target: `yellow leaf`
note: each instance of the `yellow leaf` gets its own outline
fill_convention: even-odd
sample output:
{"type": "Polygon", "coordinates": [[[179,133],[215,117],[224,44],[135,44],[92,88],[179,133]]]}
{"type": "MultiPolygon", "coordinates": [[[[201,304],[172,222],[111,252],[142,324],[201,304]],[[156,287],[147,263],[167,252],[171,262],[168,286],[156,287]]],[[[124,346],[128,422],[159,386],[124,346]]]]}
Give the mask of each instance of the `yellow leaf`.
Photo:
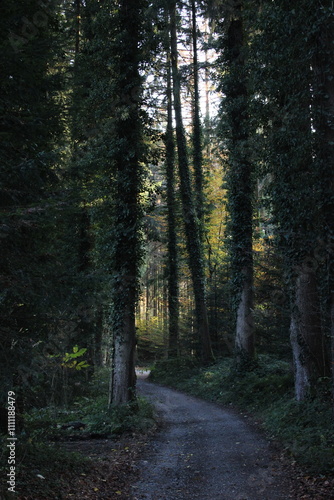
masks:
{"type": "Polygon", "coordinates": [[[123,493],[120,491],[116,491],[117,496],[118,495],[121,495],[123,493]]]}
{"type": "Polygon", "coordinates": [[[99,488],[94,488],[94,491],[99,491],[99,488]]]}

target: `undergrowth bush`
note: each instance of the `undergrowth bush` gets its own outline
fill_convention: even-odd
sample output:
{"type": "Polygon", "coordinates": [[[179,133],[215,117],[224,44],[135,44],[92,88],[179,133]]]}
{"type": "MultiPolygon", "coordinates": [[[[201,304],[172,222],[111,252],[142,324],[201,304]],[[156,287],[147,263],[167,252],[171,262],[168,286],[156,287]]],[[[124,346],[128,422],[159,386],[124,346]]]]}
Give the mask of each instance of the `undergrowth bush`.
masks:
{"type": "Polygon", "coordinates": [[[126,432],[142,432],[147,430],[154,424],[153,407],[143,398],[138,397],[135,402],[108,409],[108,386],[109,370],[100,370],[86,386],[85,395],[75,398],[67,408],[51,406],[44,408],[35,408],[24,416],[24,433],[31,440],[60,439],[64,438],[69,434],[75,434],[80,435],[83,431],[87,434],[99,434],[107,437],[117,435],[126,432]],[[74,429],[68,424],[72,422],[81,422],[84,426],[74,429]]]}
{"type": "Polygon", "coordinates": [[[298,403],[292,399],[282,398],[264,412],[265,417],[264,422],[265,427],[272,436],[284,443],[287,450],[312,472],[334,473],[334,439],[332,411],[328,402],[323,401],[319,398],[314,398],[298,403]]]}
{"type": "Polygon", "coordinates": [[[135,402],[117,407],[112,407],[109,411],[107,408],[107,398],[101,397],[95,400],[84,402],[84,410],[82,412],[82,421],[87,425],[86,430],[93,433],[99,433],[109,435],[121,434],[125,432],[145,432],[152,426],[154,421],[153,414],[153,408],[145,399],[138,397],[135,402]]]}

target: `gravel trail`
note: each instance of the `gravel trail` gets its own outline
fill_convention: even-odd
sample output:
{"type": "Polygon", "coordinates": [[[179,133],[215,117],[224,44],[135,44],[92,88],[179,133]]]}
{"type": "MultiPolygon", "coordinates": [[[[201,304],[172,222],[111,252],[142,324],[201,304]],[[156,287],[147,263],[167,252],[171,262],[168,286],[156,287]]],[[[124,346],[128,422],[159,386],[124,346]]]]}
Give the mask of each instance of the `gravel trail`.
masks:
{"type": "Polygon", "coordinates": [[[288,479],[284,475],[280,462],[274,456],[269,443],[240,416],[232,411],[224,409],[219,406],[149,382],[142,379],[138,381],[138,392],[152,401],[162,421],[162,430],[156,434],[138,465],[140,470],[140,479],[133,487],[133,500],[287,500],[291,498],[288,479]]]}

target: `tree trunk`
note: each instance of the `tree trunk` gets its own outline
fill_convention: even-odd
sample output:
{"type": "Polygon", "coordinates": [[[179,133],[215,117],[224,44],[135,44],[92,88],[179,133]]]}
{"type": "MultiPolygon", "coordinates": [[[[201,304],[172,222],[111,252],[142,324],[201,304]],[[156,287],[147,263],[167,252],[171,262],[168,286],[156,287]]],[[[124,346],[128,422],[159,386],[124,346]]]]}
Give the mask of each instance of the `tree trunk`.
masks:
{"type": "Polygon", "coordinates": [[[179,294],[178,257],[176,227],[176,212],[175,181],[175,150],[172,117],[172,90],[171,81],[170,54],[168,54],[167,83],[167,115],[166,148],[166,173],[167,183],[168,237],[168,301],[169,323],[168,357],[176,357],[178,353],[179,325],[179,294]]]}
{"type": "Polygon", "coordinates": [[[193,79],[194,83],[193,100],[193,128],[192,139],[194,172],[195,176],[195,195],[197,215],[199,221],[201,238],[203,238],[204,224],[204,204],[203,181],[203,165],[202,142],[202,134],[200,116],[200,105],[199,82],[198,60],[197,37],[196,8],[196,4],[195,0],[191,0],[192,16],[192,34],[193,56],[193,79]]]}
{"type": "Polygon", "coordinates": [[[129,300],[127,310],[123,310],[124,318],[122,326],[119,331],[115,332],[113,342],[112,365],[112,372],[110,389],[109,404],[119,405],[135,399],[135,387],[136,383],[135,364],[135,317],[133,309],[133,301],[129,300]]]}
{"type": "MultiPolygon", "coordinates": [[[[317,40],[317,50],[312,64],[315,78],[315,117],[314,121],[318,134],[317,140],[318,152],[322,169],[320,173],[322,181],[322,189],[323,211],[325,224],[324,225],[323,238],[327,243],[327,267],[328,287],[329,291],[328,302],[328,311],[331,346],[332,388],[334,402],[334,280],[334,261],[333,257],[334,239],[334,128],[333,124],[334,114],[334,58],[333,54],[334,32],[334,22],[332,16],[331,8],[328,6],[327,18],[320,28],[317,40]]],[[[323,7],[321,3],[317,8],[323,7]]]]}
{"type": "Polygon", "coordinates": [[[236,361],[238,366],[242,366],[243,362],[253,358],[255,349],[254,342],[254,336],[253,313],[252,315],[253,307],[253,274],[252,269],[246,267],[242,272],[244,277],[242,290],[237,311],[235,347],[236,349],[236,361]]]}
{"type": "Polygon", "coordinates": [[[230,225],[232,239],[231,248],[231,258],[234,277],[236,285],[234,294],[236,301],[236,336],[235,340],[236,356],[236,361],[239,368],[246,368],[254,357],[253,297],[253,227],[253,192],[252,167],[247,146],[249,138],[248,95],[244,52],[245,48],[243,28],[242,9],[242,3],[236,0],[227,33],[227,61],[229,74],[226,84],[226,106],[230,131],[229,148],[228,199],[231,220],[230,225]]]}
{"type": "Polygon", "coordinates": [[[176,2],[172,1],[170,8],[171,48],[174,104],[179,171],[181,196],[186,238],[186,242],[193,285],[195,300],[196,315],[198,332],[201,345],[201,358],[205,364],[213,359],[208,323],[205,290],[205,278],[204,269],[203,252],[198,221],[192,192],[185,133],[183,125],[182,112],[180,93],[180,77],[178,69],[177,37],[176,28],[176,2]]]}
{"type": "Polygon", "coordinates": [[[136,341],[135,314],[138,295],[138,284],[139,270],[142,258],[141,235],[143,220],[143,212],[140,200],[143,178],[142,165],[144,153],[140,103],[141,78],[139,74],[139,32],[142,19],[141,4],[140,0],[121,0],[118,14],[119,34],[122,44],[117,43],[118,55],[117,65],[115,69],[115,86],[116,98],[121,96],[119,113],[115,113],[115,131],[113,157],[115,167],[114,200],[115,211],[113,221],[111,267],[113,281],[112,292],[112,312],[111,317],[113,341],[112,368],[109,404],[119,405],[135,399],[135,345],[136,341]]]}
{"type": "Polygon", "coordinates": [[[295,298],[291,315],[290,336],[293,354],[295,377],[295,394],[298,401],[303,400],[308,394],[314,379],[321,376],[325,376],[326,366],[325,351],[324,349],[320,318],[320,305],[318,295],[316,276],[312,270],[307,270],[302,267],[296,280],[295,291],[295,298]]]}

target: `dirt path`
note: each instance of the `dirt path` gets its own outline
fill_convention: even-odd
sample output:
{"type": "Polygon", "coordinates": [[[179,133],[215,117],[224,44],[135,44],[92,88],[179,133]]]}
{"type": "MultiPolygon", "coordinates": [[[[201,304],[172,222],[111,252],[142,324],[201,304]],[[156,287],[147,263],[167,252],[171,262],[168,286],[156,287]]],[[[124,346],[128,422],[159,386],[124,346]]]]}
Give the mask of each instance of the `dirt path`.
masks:
{"type": "Polygon", "coordinates": [[[287,500],[291,497],[288,481],[281,470],[280,463],[274,458],[268,442],[239,416],[218,406],[148,382],[142,379],[138,381],[138,392],[153,401],[163,422],[162,431],[155,436],[144,457],[139,461],[140,479],[133,487],[133,498],[137,500],[231,500],[287,500]]]}

